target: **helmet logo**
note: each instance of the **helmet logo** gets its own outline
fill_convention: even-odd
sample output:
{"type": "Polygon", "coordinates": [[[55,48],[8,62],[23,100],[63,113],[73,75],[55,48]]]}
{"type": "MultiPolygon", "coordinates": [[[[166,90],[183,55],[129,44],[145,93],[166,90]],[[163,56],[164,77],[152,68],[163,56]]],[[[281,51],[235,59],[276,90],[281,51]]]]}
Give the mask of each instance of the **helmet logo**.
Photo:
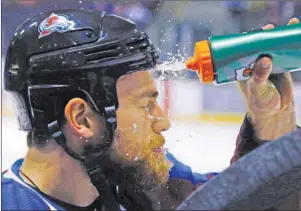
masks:
{"type": "Polygon", "coordinates": [[[74,21],[70,21],[68,17],[68,16],[65,15],[52,13],[50,16],[42,21],[39,26],[39,31],[40,33],[38,38],[41,38],[51,34],[51,33],[56,32],[63,33],[73,29],[74,25],[75,25],[74,21]]]}

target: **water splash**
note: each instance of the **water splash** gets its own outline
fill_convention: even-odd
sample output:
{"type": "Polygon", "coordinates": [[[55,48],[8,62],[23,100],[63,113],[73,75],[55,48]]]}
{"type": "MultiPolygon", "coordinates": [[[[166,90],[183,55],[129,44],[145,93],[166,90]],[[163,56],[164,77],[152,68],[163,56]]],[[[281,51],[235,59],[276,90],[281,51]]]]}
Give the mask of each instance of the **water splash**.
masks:
{"type": "Polygon", "coordinates": [[[155,69],[158,71],[171,71],[173,72],[178,71],[182,71],[186,69],[185,61],[187,60],[187,57],[185,57],[181,55],[177,54],[176,56],[172,55],[169,53],[167,53],[167,57],[168,57],[167,61],[162,62],[162,63],[157,65],[155,69]]]}

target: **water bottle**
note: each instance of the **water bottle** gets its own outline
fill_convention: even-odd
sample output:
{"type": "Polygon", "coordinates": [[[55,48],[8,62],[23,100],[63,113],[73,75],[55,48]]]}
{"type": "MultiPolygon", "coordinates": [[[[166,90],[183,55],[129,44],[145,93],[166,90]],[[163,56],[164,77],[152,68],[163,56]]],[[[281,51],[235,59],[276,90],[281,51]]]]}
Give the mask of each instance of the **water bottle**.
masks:
{"type": "Polygon", "coordinates": [[[196,71],[200,79],[204,83],[208,83],[223,84],[238,81],[247,80],[251,76],[253,67],[258,59],[264,56],[270,57],[273,62],[273,69],[271,74],[276,74],[301,70],[301,23],[298,24],[283,26],[268,30],[260,30],[239,34],[213,36],[206,40],[197,42],[195,46],[194,56],[187,61],[186,62],[186,68],[196,71]]]}

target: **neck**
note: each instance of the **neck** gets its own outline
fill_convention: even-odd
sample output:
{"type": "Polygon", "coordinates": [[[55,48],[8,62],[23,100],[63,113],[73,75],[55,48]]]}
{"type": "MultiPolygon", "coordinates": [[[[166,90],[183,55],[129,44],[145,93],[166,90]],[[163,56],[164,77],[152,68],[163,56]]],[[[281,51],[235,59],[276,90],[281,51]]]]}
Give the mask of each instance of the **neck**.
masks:
{"type": "Polygon", "coordinates": [[[38,149],[35,147],[30,148],[26,156],[22,165],[21,170],[31,181],[30,181],[20,173],[25,182],[40,189],[40,191],[52,197],[73,205],[85,207],[91,204],[98,197],[98,193],[80,162],[69,156],[60,146],[55,143],[50,143],[42,149],[38,149]]]}

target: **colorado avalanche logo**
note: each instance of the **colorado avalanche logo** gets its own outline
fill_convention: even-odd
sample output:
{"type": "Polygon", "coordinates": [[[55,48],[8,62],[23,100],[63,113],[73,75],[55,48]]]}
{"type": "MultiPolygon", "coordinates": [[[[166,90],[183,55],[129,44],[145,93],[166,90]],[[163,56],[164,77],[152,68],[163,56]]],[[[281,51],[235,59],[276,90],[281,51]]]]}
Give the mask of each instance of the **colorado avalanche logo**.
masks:
{"type": "Polygon", "coordinates": [[[40,33],[38,38],[41,38],[51,34],[51,33],[56,32],[63,33],[68,31],[73,28],[75,24],[74,22],[69,20],[68,16],[65,15],[52,13],[50,16],[42,21],[39,26],[39,31],[40,33]]]}

